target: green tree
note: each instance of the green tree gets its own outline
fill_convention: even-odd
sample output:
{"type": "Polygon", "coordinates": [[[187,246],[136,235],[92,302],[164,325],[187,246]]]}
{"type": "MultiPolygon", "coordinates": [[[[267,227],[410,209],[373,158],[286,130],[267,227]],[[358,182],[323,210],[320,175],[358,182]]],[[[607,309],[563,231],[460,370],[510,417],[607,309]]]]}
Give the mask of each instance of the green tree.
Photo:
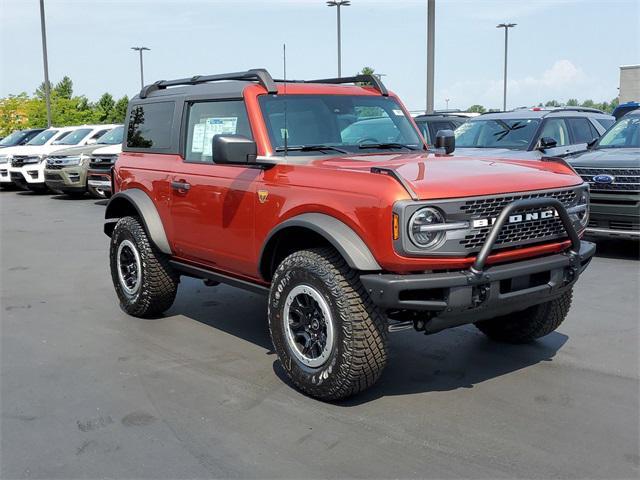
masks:
{"type": "Polygon", "coordinates": [[[566,106],[572,106],[574,107],[579,105],[579,104],[578,100],[574,98],[570,98],[566,103],[566,106]]]}
{"type": "Polygon", "coordinates": [[[67,99],[71,99],[73,96],[73,82],[68,76],[64,76],[61,81],[56,84],[53,90],[53,94],[61,98],[67,99]]]}
{"type": "Polygon", "coordinates": [[[472,113],[485,113],[486,111],[485,107],[481,105],[477,104],[474,104],[467,109],[467,112],[472,113]]]}
{"type": "Polygon", "coordinates": [[[112,95],[108,93],[104,93],[98,101],[95,106],[96,112],[95,110],[97,122],[107,122],[111,118],[113,110],[115,106],[115,101],[112,95]]]}
{"type": "Polygon", "coordinates": [[[128,96],[125,96],[121,98],[116,102],[109,118],[109,122],[116,123],[124,123],[125,118],[129,100],[128,96]]]}
{"type": "Polygon", "coordinates": [[[0,136],[4,137],[14,131],[25,127],[28,119],[27,116],[28,113],[26,107],[29,101],[29,98],[25,92],[18,95],[10,95],[6,98],[0,100],[0,136]]]}
{"type": "Polygon", "coordinates": [[[591,108],[595,108],[596,106],[595,102],[593,100],[589,99],[583,101],[581,105],[582,107],[591,108]]]}
{"type": "Polygon", "coordinates": [[[375,71],[375,69],[371,67],[366,66],[362,68],[362,70],[357,74],[362,75],[373,75],[375,71]]]}
{"type": "Polygon", "coordinates": [[[556,100],[550,100],[545,103],[545,107],[559,107],[561,106],[559,102],[556,100]]]}
{"type": "MultiPolygon", "coordinates": [[[[40,99],[44,101],[46,97],[45,92],[45,82],[42,82],[39,87],[35,90],[34,95],[37,99],[40,99]]],[[[53,90],[53,86],[49,80],[49,89],[51,93],[53,90]]]]}

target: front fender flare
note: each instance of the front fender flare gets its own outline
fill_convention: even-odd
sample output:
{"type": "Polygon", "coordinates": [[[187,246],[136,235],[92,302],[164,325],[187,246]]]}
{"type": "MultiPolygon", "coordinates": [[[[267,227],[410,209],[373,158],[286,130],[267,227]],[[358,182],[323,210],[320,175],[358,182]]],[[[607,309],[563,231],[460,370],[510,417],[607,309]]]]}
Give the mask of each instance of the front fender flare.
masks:
{"type": "Polygon", "coordinates": [[[319,213],[305,213],[291,218],[281,223],[269,233],[260,253],[259,265],[263,264],[265,252],[269,250],[270,244],[277,236],[278,232],[290,227],[299,227],[306,228],[322,236],[340,253],[351,268],[361,271],[378,271],[382,269],[365,243],[357,233],[342,221],[328,215],[319,213]]]}
{"type": "Polygon", "coordinates": [[[152,243],[162,252],[171,256],[172,253],[161,218],[152,200],[147,193],[140,189],[133,188],[119,192],[112,196],[107,205],[105,213],[105,218],[104,233],[110,236],[118,219],[131,214],[131,206],[136,211],[152,243]]]}

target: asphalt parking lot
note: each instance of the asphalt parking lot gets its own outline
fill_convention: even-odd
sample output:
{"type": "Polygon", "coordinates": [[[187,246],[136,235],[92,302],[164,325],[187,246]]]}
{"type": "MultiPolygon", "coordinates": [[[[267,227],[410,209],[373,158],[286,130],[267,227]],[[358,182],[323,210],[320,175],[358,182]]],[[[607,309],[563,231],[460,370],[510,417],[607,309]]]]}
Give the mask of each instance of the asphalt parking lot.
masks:
{"type": "Polygon", "coordinates": [[[163,319],[149,320],[134,319],[120,312],[111,283],[107,259],[108,240],[101,230],[104,205],[88,198],[81,200],[22,192],[0,192],[1,306],[1,478],[271,478],[407,478],[638,478],[640,260],[634,243],[606,242],[577,286],[570,316],[558,331],[532,345],[513,347],[491,342],[470,326],[427,337],[407,329],[391,333],[392,359],[382,379],[371,391],[339,404],[325,404],[303,396],[287,384],[271,350],[266,321],[266,303],[262,297],[224,286],[210,288],[195,280],[183,279],[176,303],[163,319]]]}

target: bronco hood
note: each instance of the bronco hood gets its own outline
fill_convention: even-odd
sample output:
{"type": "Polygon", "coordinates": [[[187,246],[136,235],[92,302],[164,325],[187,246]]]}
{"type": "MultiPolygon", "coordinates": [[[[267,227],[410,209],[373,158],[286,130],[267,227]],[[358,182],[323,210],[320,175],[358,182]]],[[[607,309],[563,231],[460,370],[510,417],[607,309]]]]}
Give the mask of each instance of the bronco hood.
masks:
{"type": "Polygon", "coordinates": [[[370,171],[372,167],[382,167],[392,169],[404,180],[420,199],[449,198],[488,195],[568,187],[582,184],[582,179],[562,161],[523,160],[453,156],[441,156],[430,153],[396,154],[359,156],[336,158],[324,160],[316,159],[315,164],[322,167],[363,171],[370,171]]]}

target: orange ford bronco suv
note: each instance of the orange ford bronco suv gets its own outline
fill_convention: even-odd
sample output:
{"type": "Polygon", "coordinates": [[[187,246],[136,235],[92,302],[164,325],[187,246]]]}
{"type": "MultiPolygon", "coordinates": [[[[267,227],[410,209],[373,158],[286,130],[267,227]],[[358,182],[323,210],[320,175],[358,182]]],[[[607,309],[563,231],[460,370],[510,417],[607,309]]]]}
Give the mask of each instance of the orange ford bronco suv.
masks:
{"type": "Polygon", "coordinates": [[[531,341],[554,331],[568,314],[573,286],[595,252],[594,245],[579,239],[588,221],[588,186],[563,161],[457,157],[451,154],[455,146],[452,131],[439,131],[434,149],[428,149],[406,107],[375,77],[367,76],[311,81],[280,81],[261,70],[157,82],[147,86],[129,104],[123,150],[113,170],[113,195],[106,209],[105,233],[110,236],[110,261],[113,283],[122,308],[129,314],[142,317],[157,316],[172,306],[181,275],[205,279],[209,284],[221,282],[268,295],[268,320],[273,344],[285,371],[301,391],[324,400],[343,398],[366,389],[378,380],[388,359],[388,321],[411,322],[417,331],[432,333],[471,322],[492,339],[515,343],[531,341]]]}

